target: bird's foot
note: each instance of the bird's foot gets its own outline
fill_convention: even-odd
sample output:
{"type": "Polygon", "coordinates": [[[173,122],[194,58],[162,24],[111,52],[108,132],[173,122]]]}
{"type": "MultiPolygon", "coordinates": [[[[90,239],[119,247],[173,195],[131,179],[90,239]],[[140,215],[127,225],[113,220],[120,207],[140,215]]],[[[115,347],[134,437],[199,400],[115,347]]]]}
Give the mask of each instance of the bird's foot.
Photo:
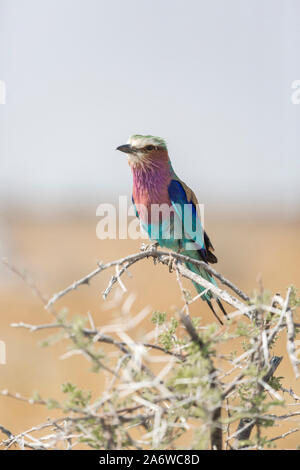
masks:
{"type": "Polygon", "coordinates": [[[173,272],[174,264],[176,264],[176,260],[170,253],[168,263],[169,273],[172,273],[173,272]]]}
{"type": "Polygon", "coordinates": [[[149,244],[142,243],[141,248],[140,246],[140,251],[144,252],[147,251],[156,251],[159,245],[158,241],[153,243],[149,243],[149,244]]]}

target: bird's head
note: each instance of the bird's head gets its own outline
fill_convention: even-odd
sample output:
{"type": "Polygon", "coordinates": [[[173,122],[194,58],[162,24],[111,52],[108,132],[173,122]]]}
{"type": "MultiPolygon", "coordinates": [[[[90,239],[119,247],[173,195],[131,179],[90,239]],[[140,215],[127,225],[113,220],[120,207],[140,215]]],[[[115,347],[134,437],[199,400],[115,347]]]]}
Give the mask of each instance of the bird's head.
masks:
{"type": "Polygon", "coordinates": [[[165,141],[162,138],[148,135],[147,136],[139,135],[132,135],[128,140],[127,144],[117,147],[117,150],[124,152],[128,157],[128,161],[129,165],[133,168],[138,167],[146,168],[150,166],[155,166],[156,162],[165,161],[169,160],[167,148],[165,141]]]}

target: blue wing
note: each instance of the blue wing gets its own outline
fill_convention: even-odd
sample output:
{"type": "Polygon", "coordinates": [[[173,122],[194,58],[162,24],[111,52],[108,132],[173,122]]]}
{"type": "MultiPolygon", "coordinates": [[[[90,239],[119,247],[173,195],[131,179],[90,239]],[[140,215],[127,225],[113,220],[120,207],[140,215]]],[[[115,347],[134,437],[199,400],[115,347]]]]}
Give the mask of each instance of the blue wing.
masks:
{"type": "Polygon", "coordinates": [[[201,254],[202,258],[207,262],[207,253],[205,243],[205,236],[200,219],[197,212],[195,204],[191,201],[188,200],[186,192],[180,181],[173,179],[168,188],[169,197],[176,214],[181,218],[183,225],[183,229],[184,235],[188,240],[192,240],[196,245],[201,254]]]}

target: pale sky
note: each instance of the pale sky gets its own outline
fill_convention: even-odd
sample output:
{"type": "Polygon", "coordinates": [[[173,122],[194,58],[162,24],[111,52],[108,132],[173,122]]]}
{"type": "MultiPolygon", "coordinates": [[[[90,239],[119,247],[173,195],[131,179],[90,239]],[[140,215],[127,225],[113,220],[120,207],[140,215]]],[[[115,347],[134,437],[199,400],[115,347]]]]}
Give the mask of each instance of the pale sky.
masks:
{"type": "Polygon", "coordinates": [[[300,79],[300,1],[294,0],[0,0],[0,79],[6,82],[6,105],[0,105],[0,207],[12,200],[38,207],[77,205],[79,201],[105,202],[131,191],[131,176],[125,157],[114,149],[125,142],[131,134],[141,133],[157,135],[166,138],[174,168],[179,176],[194,189],[200,202],[220,209],[228,204],[230,208],[257,207],[270,210],[279,209],[288,214],[299,214],[300,198],[300,106],[291,103],[292,82],[300,79]]]}

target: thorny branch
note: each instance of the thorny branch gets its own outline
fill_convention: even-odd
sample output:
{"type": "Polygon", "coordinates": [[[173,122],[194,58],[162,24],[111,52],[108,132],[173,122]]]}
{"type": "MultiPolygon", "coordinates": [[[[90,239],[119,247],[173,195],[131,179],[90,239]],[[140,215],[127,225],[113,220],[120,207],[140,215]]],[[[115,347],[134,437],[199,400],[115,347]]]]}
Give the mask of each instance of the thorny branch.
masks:
{"type": "MultiPolygon", "coordinates": [[[[104,264],[98,262],[98,268],[82,278],[76,281],[63,290],[53,295],[49,300],[46,308],[48,308],[65,295],[71,291],[77,289],[80,285],[89,284],[91,279],[103,271],[116,266],[122,267],[118,274],[112,276],[111,280],[107,288],[102,295],[106,298],[112,287],[130,266],[143,259],[151,257],[157,261],[167,265],[169,265],[170,257],[178,261],[191,263],[202,267],[236,293],[239,297],[245,301],[250,301],[249,297],[221,274],[214,270],[211,266],[204,262],[193,259],[179,253],[163,251],[154,249],[144,251],[104,264]]],[[[184,265],[177,265],[181,273],[182,274],[192,280],[196,280],[200,277],[195,274],[196,278],[191,275],[193,274],[190,270],[184,269],[184,265]]],[[[226,293],[223,300],[231,303],[229,294],[226,293]]],[[[208,282],[208,286],[212,291],[215,286],[208,282]]],[[[216,289],[215,293],[220,294],[219,289],[216,289]]]]}
{"type": "MultiPolygon", "coordinates": [[[[299,405],[299,395],[281,384],[274,374],[283,357],[272,356],[271,350],[281,333],[285,330],[288,356],[297,379],[299,362],[297,358],[296,341],[298,323],[294,322],[295,307],[291,301],[291,288],[284,299],[277,293],[269,302],[264,296],[252,298],[204,262],[191,259],[181,254],[151,249],[106,263],[99,263],[96,269],[48,299],[39,290],[28,275],[20,271],[5,260],[4,264],[27,283],[54,318],[52,323],[33,325],[21,322],[10,326],[27,329],[33,333],[58,330],[74,347],[63,356],[64,360],[73,354],[81,354],[91,363],[94,369],[110,377],[107,387],[100,397],[95,397],[71,384],[62,385],[66,398],[64,403],[36,396],[27,398],[7,390],[2,390],[2,396],[59,410],[64,415],[15,434],[1,423],[0,430],[6,437],[0,444],[5,448],[16,446],[22,449],[72,449],[83,444],[91,448],[119,449],[124,448],[142,449],[148,447],[175,448],[177,439],[187,432],[194,434],[190,448],[207,448],[210,442],[211,449],[229,448],[260,449],[299,431],[300,425],[269,439],[262,434],[263,426],[299,418],[300,412],[277,414],[268,412],[275,407],[274,398],[282,407],[283,403],[282,391],[296,401],[288,405],[299,405]],[[175,317],[168,319],[166,314],[159,312],[152,316],[153,327],[137,339],[135,328],[149,316],[149,307],[136,314],[129,310],[122,322],[96,326],[91,313],[81,320],[65,317],[54,309],[54,303],[82,285],[88,285],[92,278],[111,267],[115,271],[102,295],[106,298],[117,283],[125,293],[126,289],[121,278],[133,264],[148,258],[168,267],[172,258],[184,304],[175,317]],[[197,318],[191,318],[189,306],[201,297],[188,298],[182,284],[182,277],[195,281],[234,308],[223,328],[216,324],[201,325],[197,318]],[[218,287],[189,270],[185,265],[186,261],[204,268],[232,292],[218,287]],[[243,353],[239,347],[235,355],[223,353],[222,347],[237,339],[248,343],[243,353]],[[257,434],[250,440],[254,427],[257,434]],[[131,432],[136,429],[140,430],[138,434],[131,432]],[[86,319],[91,327],[86,327],[86,319]]],[[[120,298],[112,302],[114,310],[119,304],[120,298]]]]}

